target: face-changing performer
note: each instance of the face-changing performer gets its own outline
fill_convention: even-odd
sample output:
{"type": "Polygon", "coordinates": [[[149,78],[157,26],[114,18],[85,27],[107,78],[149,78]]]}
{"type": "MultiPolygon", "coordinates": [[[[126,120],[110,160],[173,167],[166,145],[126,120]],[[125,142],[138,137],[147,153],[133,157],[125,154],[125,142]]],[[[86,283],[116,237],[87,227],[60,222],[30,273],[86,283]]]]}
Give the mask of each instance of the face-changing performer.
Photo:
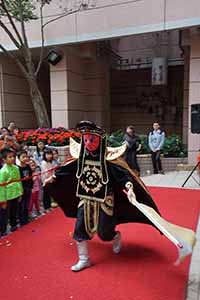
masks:
{"type": "Polygon", "coordinates": [[[179,261],[191,252],[195,242],[195,235],[191,230],[168,223],[161,217],[157,208],[147,189],[141,180],[128,166],[121,157],[126,149],[126,145],[122,145],[121,147],[113,148],[106,146],[106,133],[102,128],[89,121],[82,121],[77,125],[77,129],[81,134],[81,144],[71,139],[70,144],[70,151],[72,158],[68,163],[56,170],[55,175],[47,179],[45,185],[49,183],[49,189],[52,195],[64,212],[66,216],[76,218],[76,222],[73,237],[76,241],[79,259],[77,263],[70,269],[76,272],[91,266],[88,250],[88,240],[91,240],[95,233],[104,241],[112,241],[113,245],[113,253],[119,254],[121,247],[121,232],[114,230],[118,224],[130,222],[136,222],[153,225],[179,248],[179,261]],[[128,191],[126,196],[124,192],[125,187],[128,191]]]}

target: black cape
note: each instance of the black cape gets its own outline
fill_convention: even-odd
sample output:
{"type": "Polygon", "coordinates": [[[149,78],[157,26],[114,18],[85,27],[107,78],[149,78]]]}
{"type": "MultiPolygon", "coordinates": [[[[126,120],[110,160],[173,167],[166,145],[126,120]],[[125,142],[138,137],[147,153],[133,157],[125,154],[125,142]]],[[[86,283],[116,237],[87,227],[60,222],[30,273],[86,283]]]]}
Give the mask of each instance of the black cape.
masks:
{"type": "MultiPolygon", "coordinates": [[[[129,202],[127,196],[123,191],[127,182],[130,181],[133,183],[134,188],[134,192],[136,196],[137,201],[146,205],[152,208],[159,213],[157,206],[153,200],[144,184],[138,176],[128,166],[122,159],[118,159],[109,163],[107,160],[107,166],[110,183],[111,182],[114,192],[114,215],[116,218],[116,223],[118,224],[132,222],[144,223],[153,225],[138,209],[129,202]]],[[[55,172],[56,180],[51,184],[49,184],[48,188],[51,195],[61,208],[67,217],[76,218],[77,214],[78,204],[80,199],[76,197],[76,193],[77,185],[78,181],[76,177],[77,165],[77,160],[73,160],[73,161],[59,168],[55,172]]]]}

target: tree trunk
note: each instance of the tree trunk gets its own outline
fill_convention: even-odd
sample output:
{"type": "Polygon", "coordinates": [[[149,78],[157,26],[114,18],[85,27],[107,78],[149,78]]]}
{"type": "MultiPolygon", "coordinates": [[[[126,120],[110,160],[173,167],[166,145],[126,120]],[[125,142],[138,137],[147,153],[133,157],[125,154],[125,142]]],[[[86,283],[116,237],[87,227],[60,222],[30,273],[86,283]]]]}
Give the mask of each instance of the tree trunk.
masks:
{"type": "Polygon", "coordinates": [[[37,77],[35,74],[35,68],[34,64],[32,60],[32,56],[30,50],[27,46],[25,46],[22,51],[26,66],[25,66],[17,59],[18,64],[26,78],[29,85],[30,90],[30,94],[37,122],[37,126],[41,128],[48,127],[50,127],[50,122],[45,103],[37,82],[37,77]]]}
{"type": "Polygon", "coordinates": [[[30,93],[34,110],[37,122],[38,127],[42,128],[46,127],[50,127],[50,122],[46,107],[43,97],[38,86],[36,78],[31,78],[33,79],[28,78],[28,82],[30,87],[30,93]]]}

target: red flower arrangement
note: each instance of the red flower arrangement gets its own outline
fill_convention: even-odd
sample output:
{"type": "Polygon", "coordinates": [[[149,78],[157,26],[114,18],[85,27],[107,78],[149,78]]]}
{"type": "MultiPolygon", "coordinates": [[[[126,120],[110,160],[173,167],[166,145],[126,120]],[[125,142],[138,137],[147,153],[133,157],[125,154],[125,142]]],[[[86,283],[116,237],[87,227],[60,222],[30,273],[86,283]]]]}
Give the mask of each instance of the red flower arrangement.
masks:
{"type": "Polygon", "coordinates": [[[64,146],[69,144],[69,138],[71,137],[75,138],[79,138],[80,134],[79,133],[74,131],[70,131],[62,127],[58,127],[60,128],[40,128],[35,130],[31,130],[20,132],[16,137],[17,140],[19,144],[25,143],[25,144],[34,146],[36,145],[38,141],[42,141],[46,144],[54,146],[64,146]]]}

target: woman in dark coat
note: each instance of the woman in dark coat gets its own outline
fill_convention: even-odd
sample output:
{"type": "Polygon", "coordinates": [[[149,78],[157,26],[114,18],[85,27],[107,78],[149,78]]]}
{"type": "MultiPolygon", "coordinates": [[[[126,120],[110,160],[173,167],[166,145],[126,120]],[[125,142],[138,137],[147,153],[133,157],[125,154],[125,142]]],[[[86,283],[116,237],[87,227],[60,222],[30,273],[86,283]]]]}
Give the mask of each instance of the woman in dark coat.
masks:
{"type": "Polygon", "coordinates": [[[129,167],[136,171],[137,171],[138,175],[140,174],[140,169],[137,160],[137,152],[140,150],[141,146],[140,140],[138,136],[135,134],[135,130],[133,126],[131,125],[126,128],[126,134],[124,135],[124,139],[123,139],[127,146],[124,156],[125,161],[128,163],[129,167]]]}

